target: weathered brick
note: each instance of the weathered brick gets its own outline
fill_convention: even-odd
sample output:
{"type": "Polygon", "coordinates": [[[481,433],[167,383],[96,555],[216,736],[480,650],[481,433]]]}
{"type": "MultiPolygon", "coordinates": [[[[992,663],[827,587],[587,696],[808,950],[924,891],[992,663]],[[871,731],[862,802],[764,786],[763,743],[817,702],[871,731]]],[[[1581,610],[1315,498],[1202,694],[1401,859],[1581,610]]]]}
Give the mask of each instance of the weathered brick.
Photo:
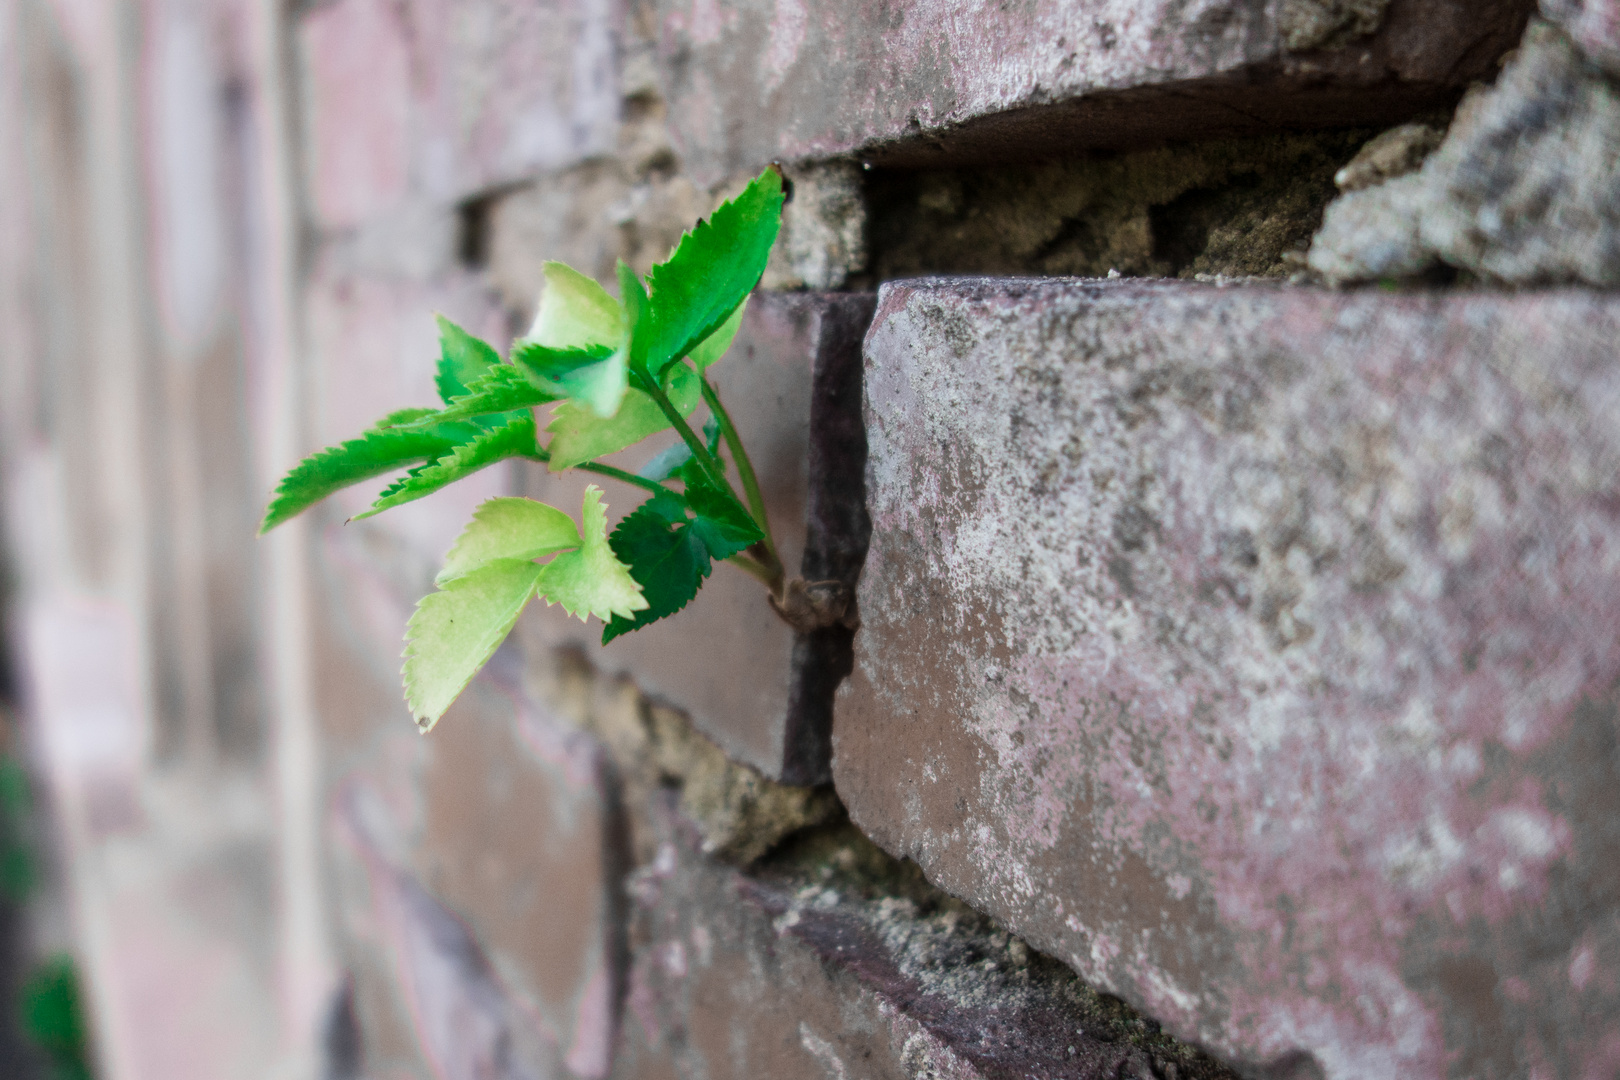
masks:
{"type": "Polygon", "coordinates": [[[854,153],[908,166],[1125,145],[1168,139],[1240,134],[1284,126],[1330,127],[1401,119],[1453,97],[1515,42],[1531,5],[1519,0],[1331,4],[1320,0],[1125,3],[1114,0],[1035,4],[841,3],[810,8],[798,0],[742,0],[724,5],[660,0],[662,81],[686,167],[707,182],[773,159],[854,153]]]}
{"type": "Polygon", "coordinates": [[[551,1076],[603,1077],[609,1069],[623,975],[620,882],[629,858],[600,747],[593,739],[555,722],[533,702],[516,702],[482,678],[469,689],[429,740],[412,732],[400,708],[396,728],[379,731],[339,785],[333,818],[344,948],[368,1004],[359,1035],[366,1044],[379,1012],[402,1015],[419,1053],[446,1075],[551,1076]],[[393,973],[390,981],[365,976],[378,968],[393,973]]]}
{"type": "MultiPolygon", "coordinates": [[[[715,381],[759,473],[772,526],[790,575],[796,567],[808,580],[835,579],[853,587],[865,549],[866,521],[860,494],[865,445],[859,419],[859,343],[873,307],[871,294],[758,294],[752,300],[735,346],[715,371],[715,381]]],[[[718,566],[695,601],[676,615],[601,647],[599,624],[582,625],[535,604],[520,623],[525,639],[540,647],[577,646],[601,671],[631,673],[640,687],[688,711],[697,727],[731,755],[773,779],[801,785],[827,780],[832,691],[848,669],[851,631],[840,626],[798,636],[773,612],[759,583],[730,567],[718,566]]],[[[588,476],[576,473],[557,476],[534,469],[528,494],[562,506],[576,506],[588,476]]],[[[621,517],[641,501],[640,493],[615,485],[607,496],[612,514],[621,517]]],[[[632,462],[651,452],[630,451],[632,462]]]]}
{"type": "Polygon", "coordinates": [[[821,830],[749,874],[701,858],[694,833],[663,795],[650,810],[664,834],[655,859],[632,875],[632,963],[617,1077],[677,1076],[687,1080],[765,1077],[782,1080],[858,1077],[892,1080],[932,1077],[954,1080],[1103,1080],[1169,1077],[1232,1080],[1230,1071],[1142,1023],[1120,1004],[1097,996],[1060,965],[1041,957],[978,914],[926,885],[912,868],[891,862],[851,828],[821,830]]]}
{"type": "Polygon", "coordinates": [[[308,116],[310,186],[322,223],[330,228],[350,228],[414,195],[443,205],[542,169],[562,167],[614,147],[619,101],[611,29],[621,17],[612,3],[599,0],[551,0],[547,2],[419,0],[397,5],[376,0],[341,0],[306,13],[299,28],[308,116]]]}
{"type": "Polygon", "coordinates": [[[948,279],[886,285],[865,348],[872,546],[863,572],[856,670],[838,700],[833,776],[853,818],[890,852],[915,858],[931,879],[1185,1035],[1236,1061],[1323,1077],[1606,1074],[1614,1068],[1620,950],[1620,757],[1615,756],[1620,666],[1620,361],[1620,302],[1582,292],[1347,294],[1279,287],[948,279]]]}

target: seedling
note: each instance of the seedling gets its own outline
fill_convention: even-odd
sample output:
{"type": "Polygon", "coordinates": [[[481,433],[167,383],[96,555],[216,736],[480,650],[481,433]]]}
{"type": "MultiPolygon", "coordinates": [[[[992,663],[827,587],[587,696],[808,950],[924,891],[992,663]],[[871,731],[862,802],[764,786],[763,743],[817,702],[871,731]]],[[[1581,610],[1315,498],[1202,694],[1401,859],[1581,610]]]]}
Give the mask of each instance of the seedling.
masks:
{"type": "Polygon", "coordinates": [[[803,582],[786,583],[756,473],[707,372],[729,348],[777,236],[784,197],[782,174],[773,166],[684,236],[673,252],[642,281],[622,261],[617,268],[620,299],[563,263],[547,262],[539,311],[530,332],[513,343],[506,361],[488,344],[443,318],[436,385],[444,407],[395,411],[356,438],[306,458],[282,479],[265,514],[261,535],[343,487],[404,469],[359,518],[416,500],[501,460],[515,457],[547,463],[551,471],[578,469],[640,488],[651,495],[608,535],[601,488],[587,486],[578,522],[560,509],[527,498],[497,497],[482,503],[446,557],[434,592],[421,600],[408,624],[403,674],[406,700],[421,730],[429,730],[508,635],[526,604],[537,596],[577,617],[601,619],[604,643],[679,611],[693,599],[718,559],[758,578],[789,621],[806,606],[803,582]],[[598,460],[672,427],[681,440],[634,474],[598,460]],[[702,402],[710,412],[701,436],[687,420],[702,402]],[[551,406],[544,445],[534,409],[551,406]],[[734,489],[728,454],[742,492],[734,489]]]}

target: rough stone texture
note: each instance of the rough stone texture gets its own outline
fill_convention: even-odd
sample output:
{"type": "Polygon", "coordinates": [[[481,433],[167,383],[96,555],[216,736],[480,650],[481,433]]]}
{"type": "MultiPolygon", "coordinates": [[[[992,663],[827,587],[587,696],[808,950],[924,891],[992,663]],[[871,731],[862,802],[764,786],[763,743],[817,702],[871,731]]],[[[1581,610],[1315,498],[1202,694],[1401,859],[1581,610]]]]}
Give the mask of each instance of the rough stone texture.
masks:
{"type": "Polygon", "coordinates": [[[1528,29],[1523,44],[1493,87],[1472,92],[1461,105],[1444,141],[1417,173],[1344,196],[1329,207],[1309,255],[1309,267],[1335,282],[1415,275],[1438,261],[1488,277],[1514,283],[1581,281],[1605,286],[1620,282],[1620,96],[1620,87],[1586,61],[1566,35],[1539,20],[1528,29]]]}
{"type": "Polygon", "coordinates": [[[562,167],[613,147],[618,125],[619,89],[613,64],[613,26],[618,14],[610,0],[549,0],[544,4],[497,0],[457,3],[447,0],[340,0],[308,10],[297,28],[307,104],[308,184],[319,221],[329,229],[349,228],[412,199],[446,204],[542,169],[562,167]]]}
{"type": "Polygon", "coordinates": [[[1334,176],[1334,182],[1343,191],[1354,191],[1373,186],[1416,171],[1443,140],[1444,131],[1430,124],[1411,123],[1398,126],[1382,133],[1366,143],[1351,161],[1334,176]]]}
{"type": "Polygon", "coordinates": [[[1611,75],[1620,77],[1620,5],[1613,0],[1541,0],[1540,9],[1544,16],[1564,29],[1587,57],[1604,68],[1611,75]]]}
{"type": "Polygon", "coordinates": [[[973,169],[875,172],[870,182],[872,268],[878,280],[937,273],[1123,275],[1137,276],[1282,275],[1299,271],[1297,260],[1321,222],[1322,210],[1336,194],[1332,177],[1353,157],[1367,131],[1225,140],[991,170],[973,169]]]}
{"type": "Polygon", "coordinates": [[[1394,0],[1379,17],[1379,2],[1221,0],[1193,5],[1170,0],[947,4],[924,0],[879,6],[851,1],[812,9],[796,0],[743,0],[725,5],[659,0],[660,75],[682,158],[691,174],[708,183],[772,160],[853,154],[898,164],[944,164],[968,158],[987,162],[1095,147],[1258,132],[1282,125],[1344,126],[1400,119],[1445,100],[1485,73],[1518,36],[1529,6],[1519,0],[1394,0]],[[1289,52],[1290,39],[1312,51],[1289,52]]]}
{"type": "Polygon", "coordinates": [[[528,655],[519,674],[509,677],[574,725],[599,740],[611,757],[622,803],[633,810],[627,816],[629,838],[637,863],[653,859],[653,845],[644,808],[655,794],[677,792],[677,808],[701,838],[702,852],[739,865],[753,862],[795,831],[824,822],[840,810],[831,789],[784,785],[761,776],[758,771],[730,760],[713,741],[695,730],[688,717],[673,707],[648,700],[627,677],[603,676],[574,650],[564,649],[528,655]]]}
{"type": "Polygon", "coordinates": [[[686,1080],[767,1077],[783,1080],[866,1077],[878,1080],[1018,1078],[1231,1080],[1233,1074],[1079,983],[1071,973],[923,882],[913,867],[895,865],[848,826],[811,833],[751,875],[701,860],[690,827],[656,798],[650,812],[661,833],[654,857],[631,876],[633,962],[618,1077],[678,1076],[686,1080]]]}
{"type": "Polygon", "coordinates": [[[1613,482],[1620,464],[1620,303],[1590,293],[1346,295],[1287,288],[946,280],[885,285],[867,342],[868,496],[874,533],[860,588],[864,625],[835,721],[834,781],[854,820],[888,851],[916,859],[929,878],[1181,1034],[1262,1072],[1327,1078],[1606,1075],[1617,1067],[1620,941],[1620,750],[1620,507],[1613,482]]]}
{"type": "MultiPolygon", "coordinates": [[[[606,673],[632,672],[638,686],[681,709],[733,759],[748,764],[769,778],[803,786],[827,780],[832,691],[848,668],[851,631],[837,626],[798,637],[770,608],[760,584],[731,567],[718,566],[694,602],[680,613],[601,647],[599,624],[584,625],[537,605],[524,614],[519,632],[538,647],[573,646],[606,673]]],[[[871,294],[758,294],[752,299],[736,344],[715,370],[715,382],[748,447],[766,496],[767,509],[785,565],[812,580],[838,579],[853,588],[864,550],[866,521],[860,498],[865,443],[859,419],[859,343],[874,304],[871,294]]],[[[586,481],[578,472],[556,476],[536,467],[528,472],[526,493],[556,505],[576,505],[586,481]]],[[[607,495],[611,516],[622,516],[640,502],[639,493],[616,485],[607,495]]],[[[631,466],[655,450],[627,451],[631,466]]]]}

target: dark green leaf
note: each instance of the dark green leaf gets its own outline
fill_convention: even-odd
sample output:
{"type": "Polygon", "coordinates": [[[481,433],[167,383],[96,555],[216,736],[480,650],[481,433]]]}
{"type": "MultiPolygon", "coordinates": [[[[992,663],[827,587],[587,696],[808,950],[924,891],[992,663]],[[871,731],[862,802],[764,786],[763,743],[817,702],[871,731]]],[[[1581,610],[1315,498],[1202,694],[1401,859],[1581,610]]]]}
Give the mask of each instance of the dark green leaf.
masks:
{"type": "Polygon", "coordinates": [[[534,419],[529,413],[519,413],[505,425],[478,433],[476,437],[457,445],[430,464],[411,470],[405,477],[386,488],[368,510],[356,516],[356,520],[372,516],[392,507],[418,499],[501,460],[513,457],[539,458],[534,419]]]}
{"type": "Polygon", "coordinates": [[[686,485],[686,499],[697,519],[693,525],[712,558],[719,560],[727,558],[763,538],[763,533],[747,509],[727,490],[714,486],[694,460],[682,468],[680,476],[686,485]]]}
{"type": "Polygon", "coordinates": [[[475,380],[491,366],[500,363],[499,354],[487,343],[472,335],[441,315],[436,317],[440,331],[441,351],[435,382],[442,401],[448,405],[455,398],[465,396],[475,380]]]}
{"type": "Polygon", "coordinates": [[[397,411],[357,438],[320,451],[293,468],[278,484],[260,528],[261,534],[294,517],[313,504],[350,485],[427,460],[434,460],[450,452],[457,444],[480,436],[480,428],[470,424],[437,424],[426,427],[399,427],[434,415],[434,410],[410,409],[397,411]]]}
{"type": "Polygon", "coordinates": [[[779,230],[783,195],[782,176],[773,166],[754,179],[737,197],[721,205],[707,221],[701,221],[685,235],[667,261],[654,267],[648,277],[648,301],[646,314],[632,325],[632,366],[659,375],[670,364],[683,357],[722,326],[758,283],[779,230]]]}
{"type": "Polygon", "coordinates": [[[690,602],[711,570],[710,556],[701,538],[690,528],[684,508],[672,496],[658,495],[624,518],[608,539],[615,556],[630,569],[631,576],[641,585],[648,607],[628,619],[618,615],[603,628],[603,644],[681,610],[690,602]]]}

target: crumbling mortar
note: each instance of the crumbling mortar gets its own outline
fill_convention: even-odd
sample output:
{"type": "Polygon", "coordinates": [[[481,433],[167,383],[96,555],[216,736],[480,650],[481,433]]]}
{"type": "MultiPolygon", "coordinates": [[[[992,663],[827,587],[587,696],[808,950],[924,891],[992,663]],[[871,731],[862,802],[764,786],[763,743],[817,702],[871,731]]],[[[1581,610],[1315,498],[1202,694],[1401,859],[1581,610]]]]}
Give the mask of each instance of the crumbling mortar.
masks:
{"type": "Polygon", "coordinates": [[[531,660],[524,673],[530,693],[603,742],[612,760],[628,811],[626,828],[636,863],[651,861],[656,845],[640,812],[659,789],[675,789],[680,810],[702,834],[704,852],[724,861],[745,865],[759,859],[790,833],[827,821],[840,809],[831,787],[801,787],[774,782],[746,765],[731,761],[717,745],[695,729],[682,711],[644,695],[628,677],[602,678],[579,650],[561,649],[531,660]]]}

